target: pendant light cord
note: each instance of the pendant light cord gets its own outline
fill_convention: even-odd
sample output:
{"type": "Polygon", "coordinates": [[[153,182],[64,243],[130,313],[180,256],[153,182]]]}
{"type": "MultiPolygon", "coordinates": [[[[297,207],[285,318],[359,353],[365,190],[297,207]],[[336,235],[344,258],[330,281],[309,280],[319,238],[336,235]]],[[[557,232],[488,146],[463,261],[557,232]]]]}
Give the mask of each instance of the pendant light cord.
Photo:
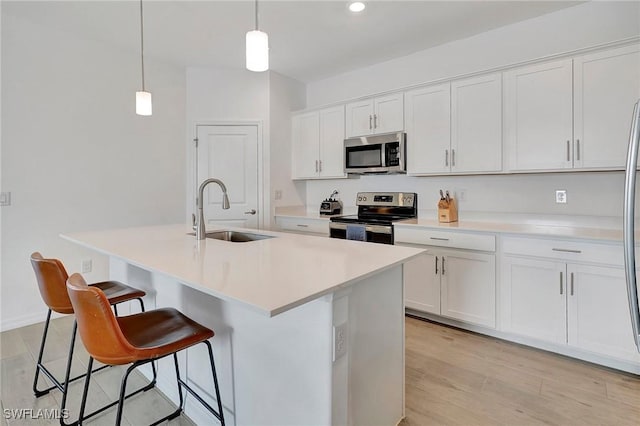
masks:
{"type": "Polygon", "coordinates": [[[140,29],[141,51],[141,59],[142,81],[142,89],[143,93],[145,91],[144,62],[144,50],[143,27],[143,4],[142,0],[140,0],[140,29]]]}
{"type": "Polygon", "coordinates": [[[255,29],[256,31],[259,29],[258,22],[258,0],[255,0],[255,29]]]}

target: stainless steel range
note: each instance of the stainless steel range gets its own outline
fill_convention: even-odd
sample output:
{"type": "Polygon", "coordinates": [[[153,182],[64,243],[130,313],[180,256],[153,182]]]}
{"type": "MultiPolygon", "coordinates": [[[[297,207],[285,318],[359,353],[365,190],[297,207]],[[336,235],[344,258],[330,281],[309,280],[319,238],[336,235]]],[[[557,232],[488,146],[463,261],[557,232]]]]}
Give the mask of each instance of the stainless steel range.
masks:
{"type": "Polygon", "coordinates": [[[358,192],[356,204],[358,209],[357,215],[335,216],[330,218],[330,235],[333,238],[348,239],[387,244],[394,244],[393,222],[410,219],[417,217],[417,194],[404,192],[358,192]]]}

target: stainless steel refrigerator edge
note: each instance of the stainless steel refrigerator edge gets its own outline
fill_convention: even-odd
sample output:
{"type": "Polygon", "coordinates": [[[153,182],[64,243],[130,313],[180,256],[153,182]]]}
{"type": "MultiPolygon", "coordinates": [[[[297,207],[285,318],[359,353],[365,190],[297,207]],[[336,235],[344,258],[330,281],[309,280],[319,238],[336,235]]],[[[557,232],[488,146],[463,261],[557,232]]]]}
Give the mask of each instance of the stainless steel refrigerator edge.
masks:
{"type": "Polygon", "coordinates": [[[623,239],[626,277],[628,298],[632,324],[633,335],[636,346],[640,353],[640,313],[638,301],[638,296],[636,275],[635,254],[635,188],[637,168],[637,162],[640,139],[640,99],[634,107],[626,165],[624,197],[623,220],[623,239]]]}

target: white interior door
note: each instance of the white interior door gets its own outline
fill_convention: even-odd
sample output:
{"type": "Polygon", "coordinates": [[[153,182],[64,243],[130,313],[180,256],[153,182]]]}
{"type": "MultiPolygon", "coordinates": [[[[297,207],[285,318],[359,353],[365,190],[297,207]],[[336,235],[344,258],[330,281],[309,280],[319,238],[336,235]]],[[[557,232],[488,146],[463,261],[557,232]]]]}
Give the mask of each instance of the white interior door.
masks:
{"type": "Polygon", "coordinates": [[[208,185],[204,192],[204,211],[205,223],[210,227],[221,227],[230,226],[235,227],[258,228],[260,213],[259,208],[258,179],[258,127],[253,125],[197,125],[197,187],[207,178],[218,178],[226,185],[231,208],[227,210],[222,210],[222,192],[220,187],[214,183],[208,185]]]}

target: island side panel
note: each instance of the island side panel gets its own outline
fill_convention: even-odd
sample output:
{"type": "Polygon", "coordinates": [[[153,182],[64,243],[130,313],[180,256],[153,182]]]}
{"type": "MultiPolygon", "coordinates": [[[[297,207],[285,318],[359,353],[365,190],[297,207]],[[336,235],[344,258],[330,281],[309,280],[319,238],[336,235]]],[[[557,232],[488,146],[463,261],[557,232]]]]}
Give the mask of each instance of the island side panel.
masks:
{"type": "Polygon", "coordinates": [[[368,278],[353,285],[349,296],[349,407],[349,425],[396,425],[404,416],[404,309],[402,271],[401,265],[368,278]]]}
{"type": "MultiPolygon", "coordinates": [[[[317,299],[271,318],[243,307],[234,305],[198,291],[163,275],[142,270],[115,258],[111,258],[111,277],[144,288],[153,304],[147,308],[174,307],[193,319],[214,330],[216,334],[212,340],[226,423],[230,425],[254,424],[259,425],[330,425],[332,409],[332,324],[333,304],[331,295],[317,299]]],[[[205,349],[194,347],[180,358],[182,372],[186,371],[188,380],[208,402],[215,406],[209,365],[205,349]]],[[[158,388],[176,403],[178,402],[172,364],[164,359],[160,362],[158,388]]],[[[218,424],[198,403],[189,398],[185,411],[196,424],[218,424]]]]}

